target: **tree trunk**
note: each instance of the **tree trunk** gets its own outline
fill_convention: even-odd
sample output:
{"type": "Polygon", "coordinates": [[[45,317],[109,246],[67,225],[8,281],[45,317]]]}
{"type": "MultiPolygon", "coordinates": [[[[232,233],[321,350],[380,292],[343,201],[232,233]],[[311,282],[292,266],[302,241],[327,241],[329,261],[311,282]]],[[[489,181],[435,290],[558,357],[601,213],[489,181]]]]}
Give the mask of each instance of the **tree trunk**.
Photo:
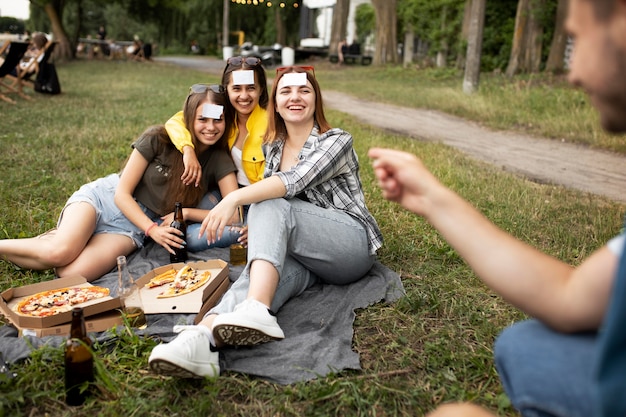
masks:
{"type": "Polygon", "coordinates": [[[44,8],[46,14],[50,20],[52,32],[57,45],[55,48],[54,53],[55,58],[62,60],[71,60],[74,55],[74,50],[62,23],[62,1],[53,1],[45,3],[44,8]]]}
{"type": "Polygon", "coordinates": [[[282,15],[284,11],[281,7],[274,7],[275,11],[275,20],[276,34],[276,38],[275,42],[282,45],[286,45],[286,34],[285,23],[282,15]]]}
{"type": "Polygon", "coordinates": [[[413,62],[414,40],[415,36],[412,28],[406,31],[404,37],[403,66],[406,67],[410,66],[413,62]]]}
{"type": "Polygon", "coordinates": [[[528,12],[529,16],[527,23],[528,24],[526,40],[525,62],[522,68],[525,72],[535,73],[539,72],[541,64],[542,50],[543,27],[538,17],[540,9],[543,8],[545,0],[531,0],[531,7],[528,12]]]}
{"type": "Polygon", "coordinates": [[[447,14],[447,8],[444,4],[441,11],[441,32],[442,34],[436,60],[436,66],[439,68],[443,68],[447,66],[448,44],[446,37],[443,34],[445,33],[447,14]]]}
{"type": "Polygon", "coordinates": [[[471,94],[478,89],[480,72],[481,55],[485,16],[486,0],[472,0],[471,11],[471,15],[466,62],[463,85],[463,91],[467,94],[471,94]]]}
{"type": "Polygon", "coordinates": [[[397,15],[396,8],[397,0],[372,0],[372,4],[374,8],[376,16],[376,48],[373,60],[373,65],[378,65],[397,62],[397,15]]]}
{"type": "Polygon", "coordinates": [[[338,54],[338,43],[346,39],[347,27],[347,23],[349,12],[350,0],[337,0],[333,10],[331,32],[329,48],[329,52],[336,51],[338,54]]]}
{"type": "MultiPolygon", "coordinates": [[[[468,39],[469,35],[469,30],[471,22],[471,10],[472,0],[466,0],[464,7],[464,15],[463,19],[462,28],[461,38],[464,43],[466,43],[468,39]]],[[[458,68],[464,68],[465,64],[465,56],[467,52],[467,47],[461,48],[457,51],[456,66],[458,68]]]]}
{"type": "Polygon", "coordinates": [[[223,0],[223,6],[222,29],[222,48],[225,46],[230,46],[229,41],[229,26],[230,12],[229,14],[230,6],[230,0],[223,0]]]}
{"type": "Polygon", "coordinates": [[[529,0],[519,0],[516,15],[516,19],[512,43],[511,53],[508,65],[505,72],[506,76],[511,77],[517,73],[523,54],[523,47],[526,34],[529,5],[529,0]]]}
{"type": "Polygon", "coordinates": [[[510,58],[506,73],[509,78],[520,72],[536,72],[540,71],[542,50],[543,27],[539,18],[542,10],[545,6],[545,0],[519,0],[516,18],[515,30],[510,58]]]}
{"type": "Polygon", "coordinates": [[[557,8],[555,27],[554,32],[546,65],[546,70],[557,73],[563,72],[565,68],[565,53],[567,45],[567,41],[568,37],[565,31],[565,21],[567,13],[568,0],[559,0],[557,8]]]}

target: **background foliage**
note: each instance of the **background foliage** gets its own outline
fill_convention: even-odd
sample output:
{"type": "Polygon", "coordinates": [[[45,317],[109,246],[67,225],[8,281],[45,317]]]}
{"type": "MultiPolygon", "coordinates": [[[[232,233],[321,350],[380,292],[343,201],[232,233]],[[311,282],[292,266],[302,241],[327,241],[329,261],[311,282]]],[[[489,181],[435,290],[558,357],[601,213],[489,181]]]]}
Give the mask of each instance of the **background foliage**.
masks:
{"type": "MultiPolygon", "coordinates": [[[[62,4],[63,13],[62,20],[68,34],[78,37],[95,36],[100,25],[105,25],[110,39],[121,40],[131,40],[136,35],[142,39],[158,46],[160,53],[189,53],[189,45],[194,39],[200,45],[202,54],[218,55],[221,50],[223,0],[65,0],[62,4]]],[[[467,0],[399,0],[397,10],[398,28],[398,44],[404,43],[404,32],[409,29],[413,31],[421,49],[415,51],[419,59],[431,62],[442,48],[448,65],[461,65],[466,46],[463,30],[464,9],[467,0]]],[[[258,45],[272,45],[278,41],[276,18],[285,24],[286,36],[285,44],[297,48],[299,40],[300,8],[290,7],[295,1],[286,1],[286,7],[230,3],[230,15],[231,45],[236,45],[236,32],[243,31],[246,40],[258,45]]],[[[481,66],[483,71],[504,70],[509,59],[517,5],[517,0],[504,0],[496,2],[487,2],[481,66]]],[[[538,16],[544,25],[542,55],[546,60],[554,28],[557,0],[543,1],[533,0],[533,13],[538,16]]],[[[356,19],[357,38],[361,44],[365,44],[365,39],[375,33],[376,21],[372,5],[365,4],[358,7],[356,19]]],[[[50,23],[42,8],[46,0],[32,0],[31,19],[24,24],[28,30],[50,31],[50,23]]],[[[21,33],[24,27],[22,22],[0,18],[0,28],[11,28],[10,32],[21,33]]]]}

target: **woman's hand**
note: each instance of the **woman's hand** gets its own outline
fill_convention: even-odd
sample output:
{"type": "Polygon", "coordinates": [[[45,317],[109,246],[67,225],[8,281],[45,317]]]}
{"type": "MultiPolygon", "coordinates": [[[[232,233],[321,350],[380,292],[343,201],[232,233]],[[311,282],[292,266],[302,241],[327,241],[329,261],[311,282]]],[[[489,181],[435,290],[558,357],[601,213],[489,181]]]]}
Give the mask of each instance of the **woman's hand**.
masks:
{"type": "Polygon", "coordinates": [[[238,239],[236,240],[240,243],[245,247],[249,246],[248,245],[248,227],[247,225],[240,229],[240,235],[238,239]]]}
{"type": "Polygon", "coordinates": [[[195,152],[194,148],[190,146],[185,146],[183,149],[183,157],[184,171],[181,179],[185,185],[190,185],[195,183],[195,187],[199,186],[202,175],[202,169],[195,152]]]}
{"type": "MultiPolygon", "coordinates": [[[[206,231],[206,237],[209,244],[213,244],[216,240],[221,239],[225,227],[233,222],[235,214],[237,213],[237,204],[231,201],[227,196],[218,203],[209,213],[202,222],[202,223],[199,233],[199,237],[203,236],[206,231]]],[[[247,241],[247,230],[246,232],[246,243],[247,241]]]]}
{"type": "Polygon", "coordinates": [[[161,216],[162,223],[160,224],[165,225],[169,225],[173,222],[174,218],[174,212],[172,212],[162,217],[161,216]]]}
{"type": "Polygon", "coordinates": [[[156,227],[152,227],[149,231],[148,235],[158,244],[165,248],[169,253],[174,254],[174,248],[183,248],[186,244],[184,238],[177,229],[170,227],[168,223],[163,222],[162,224],[156,227]]]}

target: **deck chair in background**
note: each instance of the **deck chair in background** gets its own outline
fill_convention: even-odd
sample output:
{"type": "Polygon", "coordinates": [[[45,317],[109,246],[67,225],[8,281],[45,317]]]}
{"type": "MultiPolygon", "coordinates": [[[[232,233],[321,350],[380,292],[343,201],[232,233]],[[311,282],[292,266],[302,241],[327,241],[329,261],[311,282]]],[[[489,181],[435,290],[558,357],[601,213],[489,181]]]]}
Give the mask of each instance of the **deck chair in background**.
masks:
{"type": "Polygon", "coordinates": [[[40,71],[48,65],[48,62],[54,51],[56,42],[52,41],[49,41],[34,60],[25,68],[18,68],[17,75],[14,79],[12,86],[22,93],[24,86],[28,85],[34,89],[35,85],[35,80],[39,74],[40,71]]]}
{"type": "Polygon", "coordinates": [[[0,99],[13,104],[16,102],[2,92],[6,90],[9,93],[14,93],[28,99],[28,96],[14,87],[6,83],[7,80],[11,80],[15,78],[11,73],[12,71],[16,71],[20,61],[26,52],[29,45],[27,42],[23,42],[11,41],[7,54],[4,61],[0,67],[0,99]]]}

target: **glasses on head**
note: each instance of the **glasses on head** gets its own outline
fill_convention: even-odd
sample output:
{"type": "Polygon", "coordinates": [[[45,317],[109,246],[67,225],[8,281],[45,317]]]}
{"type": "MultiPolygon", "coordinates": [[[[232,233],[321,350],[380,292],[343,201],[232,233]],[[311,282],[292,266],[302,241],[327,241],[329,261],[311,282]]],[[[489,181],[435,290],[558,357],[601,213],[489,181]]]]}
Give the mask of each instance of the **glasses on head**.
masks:
{"type": "Polygon", "coordinates": [[[235,56],[237,57],[232,57],[227,59],[227,65],[238,66],[245,64],[252,67],[259,65],[261,63],[261,59],[257,57],[251,57],[235,56]]]}
{"type": "Polygon", "coordinates": [[[276,75],[279,75],[288,72],[308,72],[312,75],[315,76],[314,66],[283,66],[285,67],[280,67],[276,69],[276,75]]]}
{"type": "Polygon", "coordinates": [[[193,93],[200,94],[205,93],[209,90],[213,91],[215,93],[219,94],[223,94],[224,90],[222,86],[217,84],[195,84],[191,86],[189,90],[189,94],[193,93]]]}

